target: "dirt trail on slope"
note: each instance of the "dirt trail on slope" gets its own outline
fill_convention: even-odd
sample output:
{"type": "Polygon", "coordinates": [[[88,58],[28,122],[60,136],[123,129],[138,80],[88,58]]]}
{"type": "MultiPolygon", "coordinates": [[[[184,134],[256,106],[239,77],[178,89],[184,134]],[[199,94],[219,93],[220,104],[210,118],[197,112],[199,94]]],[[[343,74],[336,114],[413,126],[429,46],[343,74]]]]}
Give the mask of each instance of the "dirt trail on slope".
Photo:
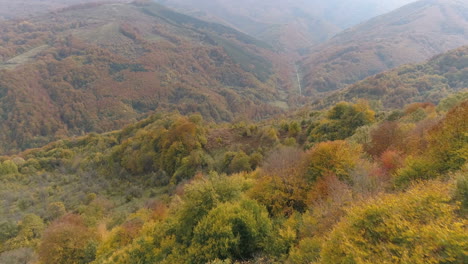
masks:
{"type": "Polygon", "coordinates": [[[15,57],[3,62],[0,62],[0,69],[12,69],[18,66],[26,63],[31,61],[36,55],[45,50],[50,46],[46,45],[43,45],[38,47],[37,47],[30,50],[15,57]]]}

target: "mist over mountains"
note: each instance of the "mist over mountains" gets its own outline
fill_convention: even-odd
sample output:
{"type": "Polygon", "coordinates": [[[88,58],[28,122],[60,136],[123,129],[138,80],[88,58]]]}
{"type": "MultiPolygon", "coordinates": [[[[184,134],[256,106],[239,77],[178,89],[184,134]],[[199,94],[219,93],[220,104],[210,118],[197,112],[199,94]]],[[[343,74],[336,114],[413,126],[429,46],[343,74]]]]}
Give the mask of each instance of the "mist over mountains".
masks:
{"type": "MultiPolygon", "coordinates": [[[[64,8],[73,5],[89,3],[110,2],[105,0],[17,0],[13,1],[5,0],[0,0],[0,19],[5,19],[26,18],[37,15],[44,14],[64,8]]],[[[130,2],[125,0],[114,0],[111,2],[130,2]]]]}
{"type": "Polygon", "coordinates": [[[279,47],[296,51],[325,41],[341,30],[357,24],[375,16],[385,13],[412,1],[411,0],[393,1],[348,0],[344,1],[299,0],[293,1],[276,0],[270,1],[257,1],[243,0],[239,1],[217,0],[210,1],[206,0],[156,0],[159,2],[192,15],[225,23],[260,39],[272,42],[279,39],[279,47]]]}

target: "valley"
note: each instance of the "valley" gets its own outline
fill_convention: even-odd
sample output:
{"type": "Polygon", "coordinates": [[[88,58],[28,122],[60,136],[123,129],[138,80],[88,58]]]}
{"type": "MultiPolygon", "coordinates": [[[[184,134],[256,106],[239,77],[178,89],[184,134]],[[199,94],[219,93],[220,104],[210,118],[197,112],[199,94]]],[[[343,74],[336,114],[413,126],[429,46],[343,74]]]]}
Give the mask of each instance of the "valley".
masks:
{"type": "Polygon", "coordinates": [[[468,248],[468,5],[465,0],[273,0],[269,1],[185,0],[151,0],[113,1],[83,0],[0,0],[0,264],[239,264],[436,263],[465,264],[468,248]]]}

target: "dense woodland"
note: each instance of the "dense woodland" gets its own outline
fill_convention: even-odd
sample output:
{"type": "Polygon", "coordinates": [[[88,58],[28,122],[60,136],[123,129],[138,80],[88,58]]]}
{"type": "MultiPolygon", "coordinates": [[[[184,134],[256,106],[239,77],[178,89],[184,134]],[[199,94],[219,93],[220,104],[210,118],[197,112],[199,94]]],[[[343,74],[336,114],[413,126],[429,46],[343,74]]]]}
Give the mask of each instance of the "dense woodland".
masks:
{"type": "Polygon", "coordinates": [[[350,86],[323,99],[314,102],[314,107],[328,107],[340,101],[355,101],[361,99],[366,99],[370,101],[375,105],[387,109],[399,109],[412,102],[430,102],[436,104],[442,99],[455,92],[465,90],[468,86],[468,46],[464,46],[459,48],[437,56],[422,64],[407,65],[401,66],[389,71],[375,75],[350,86]]]}
{"type": "MultiPolygon", "coordinates": [[[[342,88],[365,77],[403,63],[428,58],[432,55],[467,43],[463,35],[463,27],[468,23],[461,12],[446,12],[432,27],[422,26],[417,18],[426,18],[445,10],[463,10],[464,4],[457,1],[423,1],[344,32],[310,52],[302,62],[295,64],[298,54],[287,52],[227,26],[198,19],[172,10],[147,0],[139,0],[125,4],[87,3],[57,10],[50,14],[0,22],[0,141],[0,153],[11,153],[40,146],[59,139],[93,132],[100,133],[115,130],[160,111],[177,111],[183,114],[199,113],[207,120],[230,122],[237,120],[259,120],[293,109],[332,91],[342,88]],[[407,54],[417,50],[425,51],[430,48],[431,52],[418,55],[416,59],[407,54]],[[427,32],[428,27],[442,30],[435,38],[427,32]],[[453,29],[438,25],[449,19],[453,20],[453,29]],[[402,45],[412,47],[405,52],[393,52],[402,45]],[[438,39],[437,45],[420,39],[438,39]],[[414,31],[419,32],[414,39],[406,35],[414,31]],[[376,30],[371,23],[379,25],[386,30],[376,30]],[[410,19],[409,24],[399,23],[402,18],[410,19]],[[372,39],[383,39],[378,46],[372,39]],[[402,58],[391,57],[401,53],[402,58]]],[[[380,81],[376,85],[363,83],[343,98],[338,98],[325,106],[355,98],[384,96],[384,106],[400,107],[415,101],[436,103],[455,89],[465,88],[466,62],[466,48],[446,55],[449,59],[430,63],[426,69],[415,69],[410,66],[397,73],[385,73],[389,82],[380,81]]],[[[291,41],[295,37],[285,37],[291,41]]]]}
{"type": "MultiPolygon", "coordinates": [[[[310,14],[256,38],[224,25],[191,17],[146,0],[137,0],[130,3],[87,3],[57,10],[47,15],[0,21],[0,264],[129,264],[178,263],[243,264],[362,264],[366,263],[457,264],[468,263],[468,47],[464,46],[432,58],[425,63],[405,65],[354,83],[367,76],[404,62],[388,54],[411,54],[415,47],[424,54],[414,53],[419,59],[464,43],[466,22],[462,0],[424,0],[345,31],[325,44],[318,63],[312,61],[315,49],[301,63],[297,63],[298,50],[285,52],[302,32],[289,30],[296,23],[323,23],[310,14]],[[258,40],[286,36],[287,42],[264,43],[258,40]],[[410,48],[399,53],[391,50],[403,46],[410,48]],[[427,27],[427,17],[435,17],[427,27]],[[329,97],[311,97],[318,94],[329,97]]],[[[230,8],[225,23],[237,15],[258,16],[253,5],[249,12],[230,8]]],[[[342,19],[330,17],[338,26],[354,16],[350,13],[342,19]]],[[[294,8],[283,18],[298,17],[294,8]]],[[[217,4],[228,5],[229,1],[219,0],[217,4]]]]}
{"type": "Polygon", "coordinates": [[[137,1],[131,4],[84,4],[61,10],[51,15],[35,17],[27,20],[1,22],[0,55],[0,126],[2,144],[0,152],[16,151],[41,146],[53,140],[68,136],[119,129],[156,111],[167,111],[176,110],[183,114],[200,113],[208,120],[231,121],[237,118],[260,119],[280,112],[288,102],[287,91],[292,89],[289,71],[278,63],[280,56],[271,50],[268,45],[235,30],[218,24],[202,21],[144,1],[137,1]]]}
{"type": "Polygon", "coordinates": [[[199,115],[157,114],[118,131],[104,134],[91,134],[80,138],[60,140],[41,148],[26,151],[18,155],[1,157],[0,171],[2,206],[0,229],[0,263],[15,263],[19,260],[35,259],[42,263],[412,263],[465,263],[468,246],[466,214],[468,209],[467,188],[468,132],[468,103],[465,92],[446,97],[438,106],[430,103],[413,103],[400,110],[387,112],[375,111],[364,100],[354,104],[342,102],[324,111],[301,111],[287,117],[259,122],[242,122],[223,125],[206,121],[199,115]]]}

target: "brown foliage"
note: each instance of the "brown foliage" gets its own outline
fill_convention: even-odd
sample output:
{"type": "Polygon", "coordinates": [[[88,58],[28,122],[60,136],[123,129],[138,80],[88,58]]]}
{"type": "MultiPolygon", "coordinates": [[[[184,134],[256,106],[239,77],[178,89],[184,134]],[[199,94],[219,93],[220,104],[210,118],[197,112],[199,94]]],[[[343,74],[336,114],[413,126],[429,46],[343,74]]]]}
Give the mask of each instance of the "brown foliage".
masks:
{"type": "Polygon", "coordinates": [[[378,128],[371,132],[371,142],[364,147],[365,151],[375,157],[378,157],[387,150],[391,148],[398,149],[400,148],[403,142],[404,137],[404,133],[400,127],[399,123],[395,122],[385,122],[378,127],[378,128]]]}
{"type": "MultiPolygon", "coordinates": [[[[49,17],[39,17],[19,23],[1,22],[0,58],[3,62],[17,56],[21,57],[38,47],[37,54],[23,62],[5,64],[10,70],[0,72],[0,141],[5,142],[5,150],[17,150],[39,146],[63,136],[79,135],[90,132],[102,132],[117,129],[154,111],[166,111],[177,110],[183,114],[198,112],[209,120],[230,121],[236,116],[258,119],[282,111],[278,108],[268,103],[277,99],[276,89],[266,84],[272,72],[268,69],[262,72],[262,79],[256,75],[255,64],[260,61],[260,67],[270,68],[269,57],[276,58],[274,54],[226,35],[222,32],[212,33],[222,41],[216,42],[212,40],[200,41],[201,38],[209,38],[204,29],[192,30],[188,26],[182,35],[177,26],[162,19],[143,12],[140,17],[108,17],[108,12],[99,12],[107,7],[100,5],[85,5],[59,11],[49,17]],[[85,13],[89,17],[98,16],[96,20],[117,24],[118,28],[110,30],[104,29],[106,37],[95,39],[79,32],[91,32],[102,33],[96,23],[86,22],[79,16],[85,13]],[[239,52],[254,53],[259,55],[248,68],[239,64],[235,57],[239,52]],[[224,43],[235,46],[236,54],[228,53],[224,43]],[[151,26],[147,26],[148,20],[155,21],[151,26]],[[154,39],[147,36],[159,36],[154,39]]],[[[130,4],[119,7],[134,12],[141,12],[140,8],[130,4]]]]}
{"type": "Polygon", "coordinates": [[[43,235],[38,251],[39,258],[43,263],[70,264],[79,263],[89,257],[94,257],[87,255],[87,249],[92,242],[98,240],[98,238],[94,231],[90,229],[85,225],[80,215],[68,214],[52,223],[46,230],[43,235]]]}
{"type": "Polygon", "coordinates": [[[345,185],[338,178],[337,176],[332,173],[329,173],[318,179],[313,186],[310,192],[308,192],[307,196],[309,204],[313,204],[313,203],[323,199],[323,201],[327,199],[329,195],[333,194],[334,195],[339,195],[337,190],[342,189],[339,187],[345,185]]]}
{"type": "Polygon", "coordinates": [[[419,109],[422,109],[427,112],[431,112],[435,111],[435,105],[432,103],[424,102],[426,103],[414,103],[409,105],[405,107],[405,114],[408,115],[413,113],[419,109]]]}

